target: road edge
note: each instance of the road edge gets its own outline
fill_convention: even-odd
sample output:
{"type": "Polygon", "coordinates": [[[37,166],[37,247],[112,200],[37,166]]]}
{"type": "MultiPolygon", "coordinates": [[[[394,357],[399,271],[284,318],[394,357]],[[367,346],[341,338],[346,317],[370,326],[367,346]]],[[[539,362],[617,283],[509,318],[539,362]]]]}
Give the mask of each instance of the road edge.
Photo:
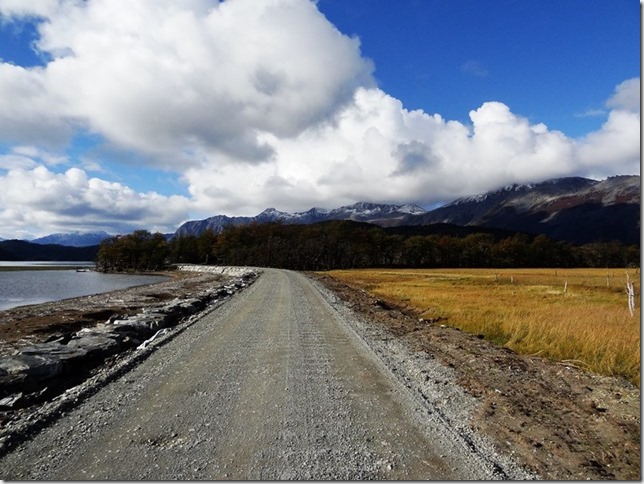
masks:
{"type": "Polygon", "coordinates": [[[461,442],[488,467],[491,468],[495,479],[508,480],[536,480],[541,478],[523,467],[510,456],[499,454],[490,439],[476,431],[469,423],[473,410],[480,403],[456,382],[454,370],[434,359],[426,353],[412,350],[405,341],[390,334],[370,322],[360,313],[353,310],[330,289],[314,278],[302,273],[333,309],[341,316],[341,320],[347,322],[346,326],[400,384],[407,389],[409,397],[422,409],[426,417],[438,422],[461,442]]]}

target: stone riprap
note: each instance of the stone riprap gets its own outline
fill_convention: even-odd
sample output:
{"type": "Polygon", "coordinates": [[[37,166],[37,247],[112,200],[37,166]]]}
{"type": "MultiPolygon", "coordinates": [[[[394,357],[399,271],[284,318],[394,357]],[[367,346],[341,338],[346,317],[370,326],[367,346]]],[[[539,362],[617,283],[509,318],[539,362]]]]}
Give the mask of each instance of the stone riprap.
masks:
{"type": "Polygon", "coordinates": [[[178,271],[195,272],[202,272],[207,273],[220,274],[235,277],[240,277],[249,272],[256,272],[260,269],[241,266],[212,266],[192,264],[179,264],[175,266],[178,271]]]}
{"type": "Polygon", "coordinates": [[[228,268],[201,266],[182,266],[181,270],[221,273],[227,275],[234,275],[234,279],[227,284],[202,291],[189,298],[173,300],[162,305],[144,308],[142,312],[129,316],[112,316],[104,322],[51,341],[18,348],[13,355],[0,357],[0,410],[14,409],[29,405],[45,397],[50,397],[59,393],[90,376],[91,370],[104,363],[111,357],[135,348],[145,348],[148,342],[160,333],[165,332],[216,303],[225,299],[254,282],[261,271],[240,267],[228,268]]]}

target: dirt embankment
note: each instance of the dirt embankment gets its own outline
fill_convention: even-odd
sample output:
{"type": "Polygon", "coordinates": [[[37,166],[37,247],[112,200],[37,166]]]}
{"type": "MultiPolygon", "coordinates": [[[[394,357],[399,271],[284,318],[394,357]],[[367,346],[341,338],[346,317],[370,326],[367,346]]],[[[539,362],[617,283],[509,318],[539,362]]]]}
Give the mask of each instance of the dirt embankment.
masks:
{"type": "Polygon", "coordinates": [[[404,339],[417,351],[422,351],[455,370],[460,385],[480,402],[471,424],[489,437],[500,452],[511,455],[527,468],[545,479],[554,480],[616,479],[621,480],[640,480],[640,465],[640,390],[623,379],[602,377],[584,372],[576,368],[537,357],[521,356],[507,349],[436,322],[419,320],[418,316],[406,308],[398,307],[390,301],[377,300],[362,290],[350,287],[329,277],[311,274],[339,296],[350,307],[370,322],[387,329],[393,336],[404,339]]]}

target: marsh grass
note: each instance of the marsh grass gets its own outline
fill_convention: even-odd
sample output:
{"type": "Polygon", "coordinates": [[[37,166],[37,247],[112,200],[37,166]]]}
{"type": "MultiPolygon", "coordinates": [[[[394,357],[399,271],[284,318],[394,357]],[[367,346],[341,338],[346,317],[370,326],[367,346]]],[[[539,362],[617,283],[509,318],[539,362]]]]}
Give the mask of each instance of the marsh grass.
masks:
{"type": "MultiPolygon", "coordinates": [[[[331,271],[329,275],[348,284],[365,290],[380,298],[414,309],[422,318],[448,325],[485,338],[524,354],[542,356],[605,375],[622,376],[639,386],[640,382],[640,308],[637,301],[634,316],[630,317],[626,289],[626,271],[622,269],[470,269],[438,270],[367,270],[331,271]]],[[[639,301],[639,269],[628,269],[630,281],[635,282],[636,300],[639,301]]]]}

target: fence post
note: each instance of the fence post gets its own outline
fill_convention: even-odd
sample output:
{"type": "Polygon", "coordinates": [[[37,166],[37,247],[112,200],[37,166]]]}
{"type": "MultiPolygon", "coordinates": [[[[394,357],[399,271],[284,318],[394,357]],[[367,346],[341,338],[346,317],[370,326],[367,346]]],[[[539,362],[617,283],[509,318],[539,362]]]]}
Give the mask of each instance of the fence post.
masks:
{"type": "Polygon", "coordinates": [[[634,283],[629,282],[629,276],[627,273],[626,292],[628,295],[628,304],[630,316],[633,317],[634,315],[635,304],[634,283]]]}

